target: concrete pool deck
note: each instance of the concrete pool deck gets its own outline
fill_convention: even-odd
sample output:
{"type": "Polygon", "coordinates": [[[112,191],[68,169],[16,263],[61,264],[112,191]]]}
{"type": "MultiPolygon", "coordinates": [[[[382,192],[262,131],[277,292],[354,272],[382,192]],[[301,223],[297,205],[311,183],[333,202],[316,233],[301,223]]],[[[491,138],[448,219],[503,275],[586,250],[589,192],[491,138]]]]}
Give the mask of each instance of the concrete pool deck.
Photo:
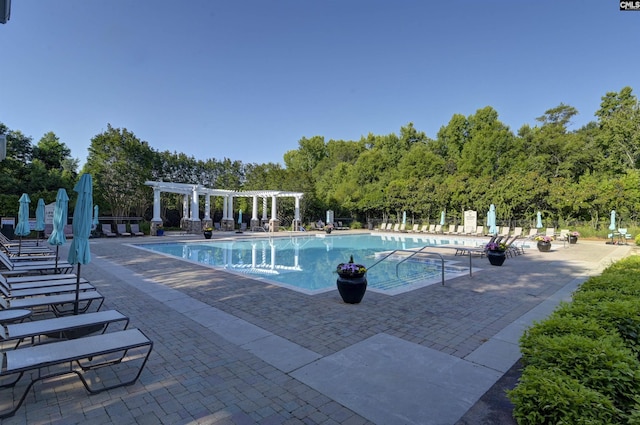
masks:
{"type": "MultiPolygon", "coordinates": [[[[2,424],[86,423],[151,424],[453,424],[460,423],[473,406],[519,359],[518,338],[533,321],[543,319],[584,280],[631,253],[636,248],[581,240],[575,245],[553,244],[552,253],[540,253],[533,247],[523,255],[508,259],[502,267],[490,267],[486,258],[473,258],[473,263],[484,270],[465,276],[394,296],[368,292],[360,305],[344,304],[336,291],[310,295],[130,247],[129,243],[158,242],[159,237],[91,239],[92,262],[81,270],[106,298],[104,309],[113,308],[132,318],[130,326],[140,328],[155,342],[154,350],[137,384],[89,396],[76,378],[37,384],[17,414],[2,424]]],[[[162,240],[199,240],[197,236],[167,235],[162,240]]],[[[220,232],[215,237],[232,237],[237,235],[220,232]]]]}

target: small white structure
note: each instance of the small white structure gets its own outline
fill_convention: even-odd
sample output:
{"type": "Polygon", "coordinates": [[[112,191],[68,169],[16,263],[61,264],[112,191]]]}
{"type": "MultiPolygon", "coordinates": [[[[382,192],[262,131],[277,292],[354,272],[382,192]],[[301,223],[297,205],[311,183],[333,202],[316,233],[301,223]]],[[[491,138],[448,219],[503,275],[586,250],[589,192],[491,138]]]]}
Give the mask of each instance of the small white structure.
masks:
{"type": "Polygon", "coordinates": [[[249,197],[253,198],[251,220],[250,225],[251,229],[262,228],[268,223],[268,228],[270,232],[278,231],[279,223],[277,216],[277,198],[284,197],[294,197],[295,203],[293,230],[296,231],[300,229],[300,200],[304,193],[270,190],[246,191],[237,191],[208,188],[198,184],[190,184],[152,181],[148,181],[144,183],[153,188],[154,194],[153,218],[151,224],[151,234],[155,236],[157,227],[163,222],[160,216],[160,194],[163,192],[183,194],[183,217],[180,226],[189,233],[200,233],[204,226],[212,226],[211,209],[211,196],[223,197],[223,216],[220,224],[222,230],[234,230],[233,207],[234,199],[238,197],[249,197]],[[200,221],[199,214],[199,196],[204,196],[204,218],[200,221]],[[262,218],[258,219],[258,198],[262,198],[262,218]],[[268,198],[271,198],[271,218],[267,216],[268,198]]]}

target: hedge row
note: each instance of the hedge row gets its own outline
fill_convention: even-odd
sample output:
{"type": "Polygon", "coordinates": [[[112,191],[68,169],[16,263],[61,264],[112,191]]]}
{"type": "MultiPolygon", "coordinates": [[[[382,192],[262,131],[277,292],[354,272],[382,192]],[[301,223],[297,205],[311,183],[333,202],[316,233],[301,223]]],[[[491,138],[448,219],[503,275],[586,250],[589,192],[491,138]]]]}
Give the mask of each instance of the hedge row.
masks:
{"type": "Polygon", "coordinates": [[[514,405],[514,417],[519,424],[640,424],[640,257],[629,257],[609,267],[599,276],[590,278],[575,292],[571,303],[563,303],[544,321],[535,324],[525,332],[520,341],[524,368],[518,385],[507,394],[514,405]]]}

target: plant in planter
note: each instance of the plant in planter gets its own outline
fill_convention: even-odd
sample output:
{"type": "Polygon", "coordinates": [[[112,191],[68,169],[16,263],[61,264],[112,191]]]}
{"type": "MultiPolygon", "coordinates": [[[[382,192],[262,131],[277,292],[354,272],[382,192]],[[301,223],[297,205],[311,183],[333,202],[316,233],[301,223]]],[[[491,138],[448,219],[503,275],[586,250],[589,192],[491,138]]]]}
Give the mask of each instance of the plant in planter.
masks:
{"type": "Polygon", "coordinates": [[[576,244],[579,236],[580,236],[579,232],[575,231],[571,232],[570,232],[568,237],[570,245],[571,244],[576,244]]]}
{"type": "Polygon", "coordinates": [[[551,243],[552,239],[550,236],[538,235],[540,236],[536,236],[535,240],[537,241],[537,247],[540,252],[549,252],[551,248],[551,243]]]}
{"type": "Polygon", "coordinates": [[[485,251],[491,265],[497,266],[501,266],[504,262],[506,258],[506,254],[507,246],[503,243],[491,242],[485,245],[485,251]]]}
{"type": "Polygon", "coordinates": [[[208,226],[204,226],[202,230],[203,230],[204,237],[209,240],[212,236],[213,229],[212,228],[208,226]]]}
{"type": "Polygon", "coordinates": [[[354,263],[352,255],[348,263],[341,263],[337,266],[336,271],[338,273],[337,286],[339,292],[342,298],[345,303],[355,304],[360,302],[365,294],[367,285],[366,274],[367,269],[364,265],[354,263]]]}

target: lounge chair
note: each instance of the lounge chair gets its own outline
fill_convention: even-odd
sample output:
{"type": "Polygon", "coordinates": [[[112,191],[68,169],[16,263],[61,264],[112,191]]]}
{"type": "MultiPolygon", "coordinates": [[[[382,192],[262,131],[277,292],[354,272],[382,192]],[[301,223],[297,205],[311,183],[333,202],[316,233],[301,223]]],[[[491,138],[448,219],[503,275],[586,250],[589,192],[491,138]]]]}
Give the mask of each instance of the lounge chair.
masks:
{"type": "Polygon", "coordinates": [[[130,225],[131,234],[134,236],[144,236],[144,234],[141,230],[140,232],[139,224],[135,223],[130,225]]]}
{"type": "Polygon", "coordinates": [[[486,253],[486,245],[495,242],[499,237],[495,235],[490,238],[488,242],[482,244],[482,246],[472,247],[457,247],[454,256],[463,255],[477,255],[484,256],[486,253]]]}
{"type": "Polygon", "coordinates": [[[536,228],[531,228],[527,237],[527,239],[534,239],[538,234],[538,229],[536,228]]]}
{"type": "MultiPolygon", "coordinates": [[[[139,329],[129,329],[120,331],[26,347],[3,352],[4,367],[0,373],[0,378],[17,374],[17,378],[12,383],[4,385],[14,387],[24,377],[31,380],[27,385],[22,395],[11,394],[12,400],[19,400],[12,407],[0,413],[0,420],[13,416],[25,400],[32,386],[38,381],[63,375],[74,374],[78,375],[86,390],[93,394],[132,384],[138,379],[148,359],[154,344],[139,329]],[[130,372],[130,368],[111,369],[109,379],[102,379],[93,371],[99,368],[131,361],[142,362],[139,368],[132,378],[124,379],[120,376],[123,371],[130,372]],[[98,387],[91,387],[98,382],[102,384],[98,387]],[[50,369],[49,366],[64,366],[50,369]],[[138,355],[128,355],[132,351],[138,355]]],[[[56,381],[65,383],[66,379],[56,381]]]]}
{"type": "Polygon", "coordinates": [[[545,235],[551,237],[553,239],[555,239],[555,228],[546,228],[545,235]]]}
{"type": "MultiPolygon", "coordinates": [[[[75,303],[75,293],[66,293],[57,295],[39,296],[27,298],[14,299],[6,300],[0,296],[0,309],[33,309],[47,307],[42,312],[52,312],[57,316],[65,315],[73,312],[73,309],[64,309],[63,306],[75,303]]],[[[79,312],[83,313],[88,311],[91,306],[96,301],[98,304],[96,311],[98,311],[104,302],[104,297],[97,291],[84,291],[79,294],[78,300],[81,305],[79,307],[79,312]]]]}
{"type": "Polygon", "coordinates": [[[400,225],[399,232],[403,233],[407,233],[406,226],[405,222],[400,225]]]}
{"type": "Polygon", "coordinates": [[[508,226],[504,226],[499,234],[506,237],[507,236],[509,236],[510,232],[510,227],[508,226]]]}
{"type": "Polygon", "coordinates": [[[42,336],[48,336],[55,335],[56,338],[64,338],[68,335],[73,336],[77,330],[101,326],[101,333],[105,333],[111,323],[123,322],[123,329],[127,329],[129,322],[129,318],[115,310],[106,310],[104,311],[39,320],[6,325],[6,329],[0,329],[0,341],[4,343],[11,341],[15,341],[14,349],[18,347],[26,339],[30,339],[34,342],[40,342],[42,336]]]}
{"type": "Polygon", "coordinates": [[[484,236],[485,234],[484,230],[484,226],[477,226],[476,229],[475,233],[472,234],[475,236],[484,236]]]}
{"type": "Polygon", "coordinates": [[[116,233],[112,232],[111,229],[111,225],[109,224],[102,224],[101,226],[102,234],[106,236],[107,237],[115,237],[117,236],[116,233]]]}
{"type": "Polygon", "coordinates": [[[383,231],[387,229],[386,228],[387,223],[386,222],[382,222],[384,223],[381,223],[377,230],[379,231],[383,231]]]}
{"type": "Polygon", "coordinates": [[[126,231],[126,224],[124,223],[119,223],[121,224],[117,224],[117,234],[120,236],[126,236],[131,237],[132,235],[131,233],[126,231]]]}
{"type": "Polygon", "coordinates": [[[507,249],[506,250],[505,254],[510,257],[512,257],[516,255],[524,254],[524,248],[521,246],[519,247],[513,243],[521,237],[519,236],[513,236],[509,239],[508,237],[506,242],[505,243],[507,249]]]}
{"type": "Polygon", "coordinates": [[[66,239],[72,239],[73,237],[73,230],[72,225],[68,224],[64,226],[63,231],[64,234],[66,239]]]}
{"type": "MultiPolygon", "coordinates": [[[[0,287],[4,287],[9,292],[16,290],[21,290],[41,288],[49,288],[57,286],[74,285],[78,282],[77,277],[68,277],[61,279],[33,280],[31,281],[22,281],[15,283],[8,282],[8,278],[0,278],[0,287]]],[[[76,276],[74,275],[55,275],[24,276],[27,277],[37,277],[60,276],[76,276]]],[[[90,282],[87,279],[80,277],[80,284],[85,284],[90,282]]]]}
{"type": "MultiPolygon", "coordinates": [[[[57,285],[31,288],[17,289],[7,289],[4,285],[0,285],[0,293],[7,299],[13,299],[38,296],[59,294],[75,292],[77,286],[75,282],[62,285],[57,285]]],[[[94,286],[88,283],[82,283],[78,285],[79,291],[97,290],[94,286]]]]}
{"type": "Polygon", "coordinates": [[[410,230],[409,231],[413,233],[418,233],[419,231],[419,224],[414,224],[412,229],[410,230]]]}
{"type": "Polygon", "coordinates": [[[464,235],[464,225],[458,225],[457,227],[456,234],[459,235],[464,235]]]}
{"type": "Polygon", "coordinates": [[[427,224],[423,224],[425,225],[422,225],[420,229],[420,233],[427,233],[428,231],[428,229],[429,225],[427,224]]]}
{"type": "Polygon", "coordinates": [[[513,236],[522,236],[522,231],[523,231],[522,227],[515,227],[514,229],[513,236]]]}
{"type": "Polygon", "coordinates": [[[33,260],[32,259],[15,261],[7,257],[5,253],[0,252],[0,265],[4,266],[8,270],[1,273],[8,275],[7,271],[12,272],[17,273],[24,273],[24,274],[37,272],[50,271],[59,271],[57,270],[67,271],[72,269],[72,265],[66,261],[59,260],[57,261],[49,259],[33,260]]]}
{"type": "Polygon", "coordinates": [[[400,223],[396,223],[395,225],[394,223],[393,230],[395,232],[399,232],[400,230],[400,223]]]}
{"type": "Polygon", "coordinates": [[[438,234],[442,234],[443,233],[442,230],[442,225],[438,224],[436,224],[434,229],[434,233],[438,234]]]}

